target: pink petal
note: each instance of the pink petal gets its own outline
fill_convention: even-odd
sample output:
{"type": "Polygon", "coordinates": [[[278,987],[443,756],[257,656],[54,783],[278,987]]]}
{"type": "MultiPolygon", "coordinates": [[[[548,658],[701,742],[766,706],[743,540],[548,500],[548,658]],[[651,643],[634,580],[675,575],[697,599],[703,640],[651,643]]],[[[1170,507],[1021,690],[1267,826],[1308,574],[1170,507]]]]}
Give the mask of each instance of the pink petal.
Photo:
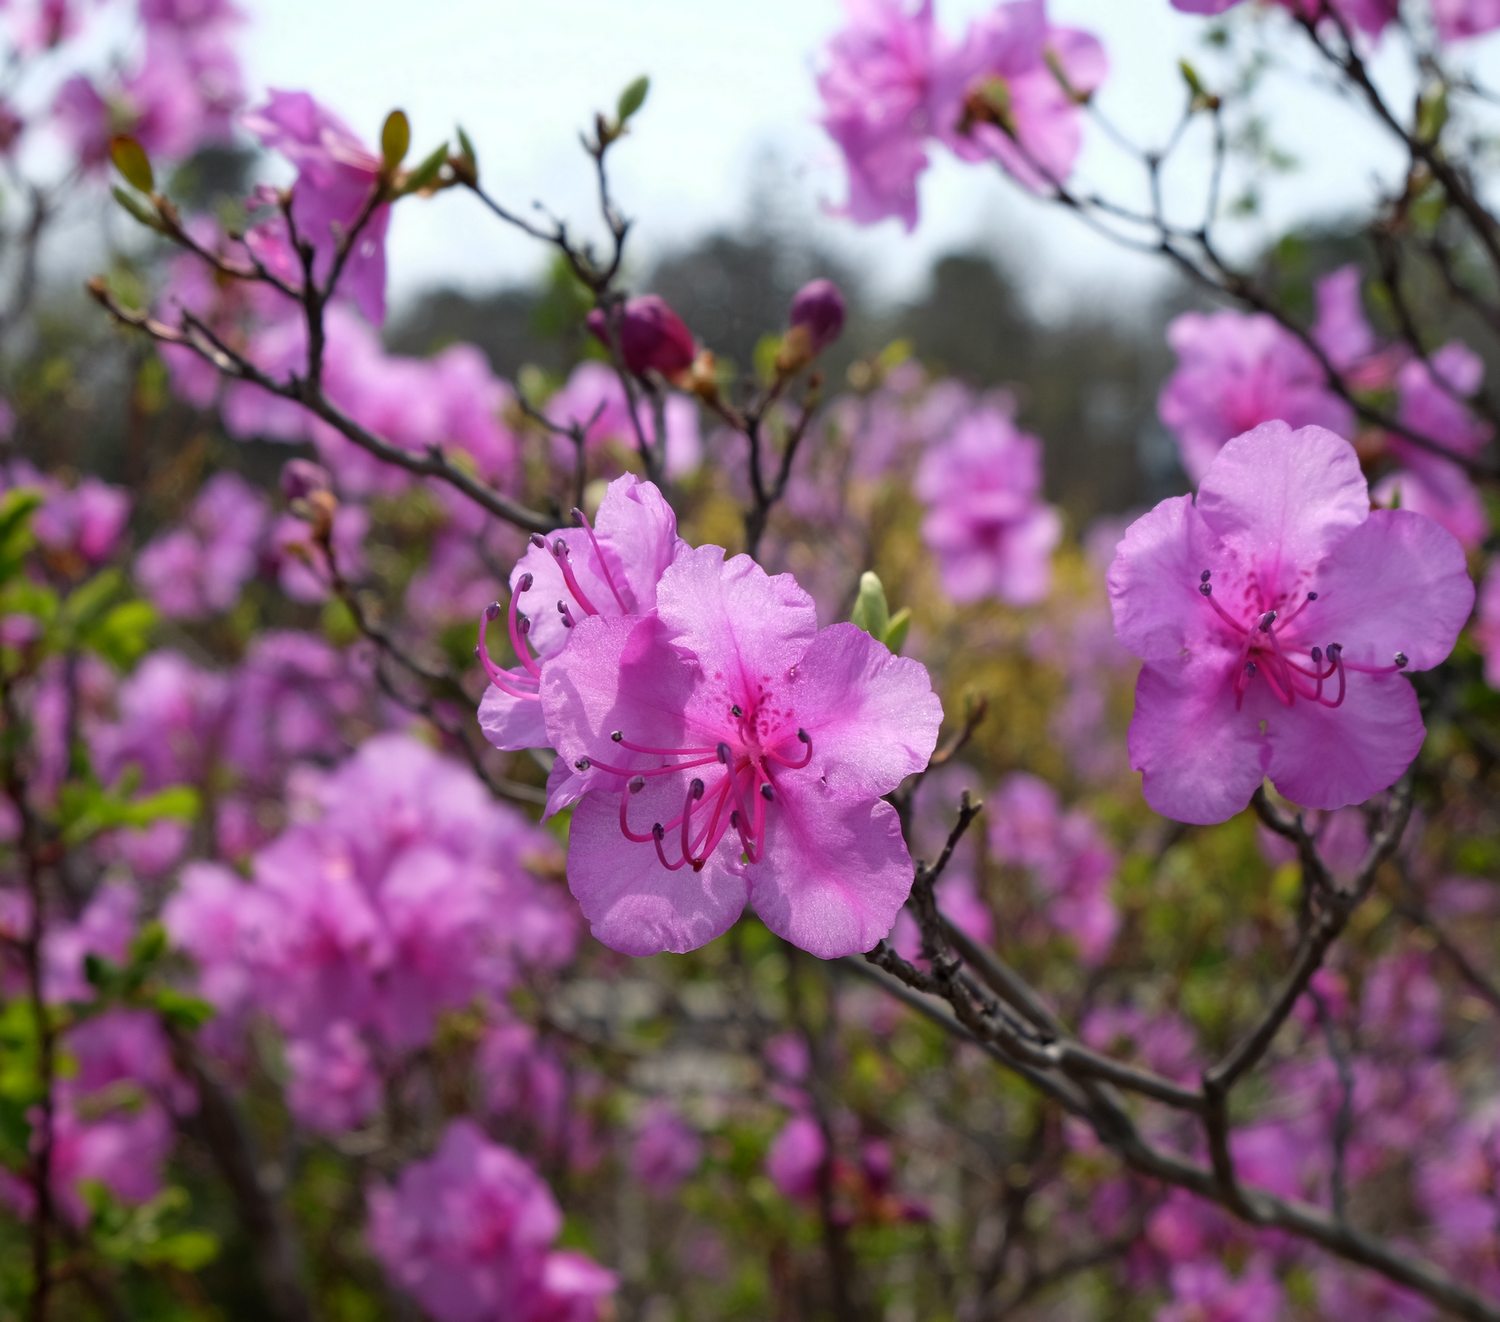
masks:
{"type": "Polygon", "coordinates": [[[769,929],[784,939],[818,957],[828,959],[866,951],[889,934],[913,884],[913,868],[895,809],[883,801],[845,804],[819,799],[815,788],[800,795],[783,795],[768,815],[764,853],[760,861],[745,868],[753,908],[769,929]]]}
{"type": "Polygon", "coordinates": [[[1263,779],[1267,751],[1258,723],[1263,700],[1258,682],[1248,689],[1242,710],[1236,710],[1233,688],[1229,681],[1234,659],[1221,653],[1174,662],[1146,662],[1137,681],[1135,714],[1129,732],[1131,767],[1143,773],[1143,792],[1149,804],[1163,815],[1188,823],[1209,824],[1225,821],[1244,808],[1263,779]]]}
{"type": "Polygon", "coordinates": [[[546,747],[548,740],[540,701],[535,698],[516,697],[492,685],[485,692],[478,709],[478,720],[485,737],[495,748],[510,751],[546,747]]]}
{"type": "Polygon", "coordinates": [[[1108,584],[1117,638],[1128,650],[1147,660],[1169,660],[1178,656],[1191,640],[1201,636],[1212,609],[1200,596],[1200,574],[1221,560],[1224,551],[1214,539],[1189,496],[1167,498],[1128,527],[1108,574],[1108,584]]]}
{"type": "Polygon", "coordinates": [[[1406,510],[1375,510],[1337,546],[1315,575],[1319,600],[1306,607],[1308,618],[1299,631],[1343,646],[1345,660],[1366,665],[1389,665],[1398,650],[1407,656],[1410,670],[1425,670],[1442,662],[1449,654],[1473,607],[1475,595],[1462,548],[1452,535],[1428,517],[1406,510]]]}
{"type": "Polygon", "coordinates": [[[942,707],[923,664],[894,654],[854,624],[840,623],[820,632],[798,663],[791,702],[811,741],[814,769],[833,796],[848,800],[876,798],[895,789],[906,776],[924,769],[932,755],[942,718],[942,707]]]}
{"type": "Polygon", "coordinates": [[[1269,599],[1281,591],[1292,589],[1297,571],[1317,564],[1342,537],[1365,520],[1369,512],[1368,490],[1355,451],[1347,441],[1320,427],[1310,426],[1294,431],[1283,422],[1268,422],[1228,442],[1218,454],[1201,484],[1196,505],[1210,531],[1258,572],[1264,595],[1269,599]]]}
{"type": "Polygon", "coordinates": [[[1412,685],[1399,675],[1380,677],[1350,674],[1344,701],[1337,709],[1300,701],[1290,708],[1277,708],[1266,716],[1270,779],[1285,797],[1305,807],[1331,809],[1360,803],[1394,783],[1417,755],[1426,733],[1412,685]]]}
{"type": "MultiPolygon", "coordinates": [[[[575,810],[571,823],[568,862],[568,883],[597,940],[622,953],[637,956],[693,950],[726,931],[741,914],[747,898],[746,880],[728,861],[732,851],[724,844],[699,872],[687,866],[673,872],[661,865],[653,844],[629,842],[620,831],[618,796],[598,791],[585,797],[575,810]]],[[[676,857],[675,833],[668,833],[668,857],[676,857]]],[[[634,828],[643,832],[651,825],[648,811],[634,828]]]]}

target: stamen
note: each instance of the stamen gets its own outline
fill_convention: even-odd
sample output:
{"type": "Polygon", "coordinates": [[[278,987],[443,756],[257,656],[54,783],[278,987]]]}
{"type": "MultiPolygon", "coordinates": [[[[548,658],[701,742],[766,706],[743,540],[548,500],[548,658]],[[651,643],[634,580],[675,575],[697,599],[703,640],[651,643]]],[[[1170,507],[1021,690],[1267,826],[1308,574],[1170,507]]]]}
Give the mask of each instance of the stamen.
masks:
{"type": "MultiPolygon", "coordinates": [[[[539,680],[541,671],[527,644],[523,639],[530,629],[530,620],[518,610],[520,590],[512,594],[508,616],[508,629],[513,648],[518,658],[527,671],[539,680]]],[[[524,583],[529,576],[524,576],[520,582],[524,583]]]]}
{"type": "Polygon", "coordinates": [[[684,857],[673,863],[667,859],[663,846],[666,828],[661,822],[653,823],[652,835],[659,858],[663,866],[673,871],[679,870],[689,861],[684,857]]]}
{"type": "Polygon", "coordinates": [[[760,790],[762,797],[768,802],[773,802],[775,798],[773,784],[768,780],[762,783],[760,790]]]}
{"type": "Polygon", "coordinates": [[[1248,632],[1243,624],[1228,613],[1219,603],[1213,594],[1212,584],[1206,579],[1201,579],[1198,591],[1226,624],[1242,635],[1248,632]]]}
{"type": "Polygon", "coordinates": [[[1345,668],[1354,672],[1378,675],[1395,673],[1404,669],[1409,663],[1409,659],[1404,652],[1398,651],[1393,656],[1393,664],[1386,666],[1373,666],[1350,662],[1346,661],[1342,663],[1345,668]]]}
{"type": "Polygon", "coordinates": [[[707,754],[716,750],[710,746],[697,746],[677,748],[669,748],[641,745],[625,739],[622,729],[611,732],[610,738],[616,744],[630,751],[646,754],[667,756],[707,754]]]}
{"type": "Polygon", "coordinates": [[[715,758],[703,757],[685,762],[641,769],[633,768],[621,768],[592,757],[581,757],[574,762],[575,769],[582,771],[595,769],[619,776],[628,780],[653,778],[712,764],[715,758]]]}
{"type": "Polygon", "coordinates": [[[1263,632],[1269,633],[1275,624],[1277,619],[1277,612],[1274,610],[1268,610],[1261,615],[1257,621],[1257,628],[1263,632]]]}
{"type": "Polygon", "coordinates": [[[1302,613],[1308,604],[1318,600],[1319,594],[1315,591],[1309,591],[1301,603],[1288,615],[1281,622],[1283,628],[1302,613]]]}
{"type": "Polygon", "coordinates": [[[499,616],[501,609],[498,603],[492,603],[484,609],[479,627],[477,643],[474,652],[485,671],[490,683],[511,696],[535,700],[540,697],[536,689],[528,686],[532,683],[530,676],[512,674],[503,670],[495,663],[488,650],[486,636],[487,625],[499,616]]]}
{"type": "MultiPolygon", "coordinates": [[[[630,795],[636,792],[638,787],[632,782],[628,793],[621,793],[620,800],[619,823],[622,834],[629,840],[636,843],[645,843],[652,838],[651,833],[642,834],[634,832],[629,825],[628,816],[628,808],[630,795]]],[[[642,779],[641,786],[645,785],[642,779]]]]}
{"type": "Polygon", "coordinates": [[[765,755],[789,769],[800,769],[806,767],[810,762],[812,754],[811,740],[805,729],[799,728],[796,735],[797,739],[805,745],[805,752],[800,762],[793,762],[774,750],[768,750],[765,755]]]}
{"type": "Polygon", "coordinates": [[[550,549],[557,563],[569,590],[586,615],[595,615],[600,614],[578,582],[570,563],[570,552],[567,544],[560,536],[553,543],[550,549]]]}
{"type": "Polygon", "coordinates": [[[613,578],[606,558],[589,521],[581,509],[575,507],[571,512],[573,517],[583,526],[590,540],[600,570],[623,615],[629,615],[631,612],[613,578]]]}
{"type": "Polygon", "coordinates": [[[688,786],[681,818],[680,847],[684,860],[693,863],[696,871],[702,864],[694,861],[691,844],[692,826],[692,813],[705,792],[705,784],[700,778],[694,778],[688,786]]]}
{"type": "Polygon", "coordinates": [[[571,628],[575,626],[575,621],[566,603],[559,599],[557,606],[565,628],[571,628]]]}

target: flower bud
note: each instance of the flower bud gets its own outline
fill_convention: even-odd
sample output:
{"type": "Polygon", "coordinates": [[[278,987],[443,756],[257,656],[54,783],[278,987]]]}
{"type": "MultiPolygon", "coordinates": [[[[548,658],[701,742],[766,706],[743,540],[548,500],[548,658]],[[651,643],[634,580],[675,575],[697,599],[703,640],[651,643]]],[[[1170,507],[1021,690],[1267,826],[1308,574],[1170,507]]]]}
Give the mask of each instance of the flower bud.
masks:
{"type": "MultiPolygon", "coordinates": [[[[625,301],[619,311],[617,326],[618,345],[625,368],[638,377],[652,370],[670,378],[687,369],[693,363],[695,348],[692,333],[664,300],[655,295],[647,295],[625,301]]],[[[608,345],[609,337],[605,314],[602,309],[594,309],[587,317],[588,328],[600,342],[608,345]]]]}
{"type": "Polygon", "coordinates": [[[836,341],[842,332],[846,318],[846,305],[842,293],[833,281],[820,277],[804,285],[793,298],[789,315],[789,327],[804,329],[812,354],[817,355],[836,341]]]}
{"type": "Polygon", "coordinates": [[[308,499],[315,493],[331,490],[331,477],[328,471],[320,465],[310,460],[298,458],[288,461],[283,467],[280,478],[282,496],[289,502],[308,499]]]}

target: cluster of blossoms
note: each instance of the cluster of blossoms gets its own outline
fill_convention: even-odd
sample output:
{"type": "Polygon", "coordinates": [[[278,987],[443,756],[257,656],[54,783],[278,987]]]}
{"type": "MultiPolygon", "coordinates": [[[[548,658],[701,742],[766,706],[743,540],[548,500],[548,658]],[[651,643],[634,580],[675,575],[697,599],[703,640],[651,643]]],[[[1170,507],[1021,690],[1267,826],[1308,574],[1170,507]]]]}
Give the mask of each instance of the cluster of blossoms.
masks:
{"type": "Polygon", "coordinates": [[[1143,660],[1130,735],[1131,764],[1143,773],[1145,797],[1160,813],[1189,822],[1221,822],[1244,808],[1267,776],[1286,797],[1307,807],[1334,808],[1362,802],[1394,782],[1415,757],[1426,734],[1415,692],[1401,672],[1427,670],[1447,657],[1474,604],[1474,590],[1459,543],[1436,522],[1408,510],[1373,510],[1354,447],[1325,429],[1272,422],[1228,442],[1209,466],[1196,497],[1172,497],[1130,526],[1110,570],[1109,585],[1119,640],[1143,660]]]}
{"type": "Polygon", "coordinates": [[[1119,927],[1119,917],[1109,891],[1120,861],[1093,821],[1082,809],[1062,810],[1056,791],[1043,780],[1019,772],[1007,778],[988,801],[990,851],[1000,863],[1022,870],[1031,882],[1035,909],[1046,925],[1073,938],[1080,963],[1092,968],[1109,954],[1119,927]]]}
{"type": "Polygon", "coordinates": [[[961,416],[944,439],[928,447],[916,472],[916,490],[929,509],[922,526],[923,540],[935,555],[944,592],[954,601],[964,603],[992,597],[1014,605],[1032,605],[1044,598],[1051,583],[1051,556],[1062,534],[1060,513],[1040,500],[1042,476],[1041,441],[1016,429],[1007,413],[997,403],[986,403],[961,416]]]}
{"type": "Polygon", "coordinates": [[[927,764],[942,715],[924,666],[898,657],[852,624],[818,629],[814,602],[788,575],[770,576],[749,558],[683,543],[656,488],[626,476],[610,486],[596,524],[540,537],[513,571],[508,627],[520,664],[507,672],[484,655],[492,686],[481,709],[481,725],[498,748],[550,745],[558,755],[549,784],[549,810],[575,805],[569,835],[568,883],[599,940],[627,954],[694,949],[728,929],[748,902],[775,933],[825,959],[868,949],[889,932],[911,887],[911,863],[894,809],[880,798],[927,764]]]}
{"type": "MultiPolygon", "coordinates": [[[[73,74],[56,90],[47,119],[62,133],[82,170],[99,172],[108,165],[112,136],[129,133],[153,157],[180,162],[202,147],[228,140],[234,116],[244,103],[242,78],[232,38],[242,15],[228,0],[140,0],[137,13],[144,32],[144,48],[123,67],[103,75],[73,74]]],[[[11,11],[12,22],[23,29],[14,35],[17,50],[48,50],[83,37],[92,16],[83,4],[65,1],[11,11]]]]}
{"type": "Polygon", "coordinates": [[[193,864],[164,913],[169,932],[204,970],[203,991],[219,1010],[215,1028],[226,1033],[255,1013],[270,1017],[290,1039],[291,1106],[303,1122],[318,1130],[341,1132],[363,1124],[379,1103],[379,1079],[396,1063],[431,1040],[441,1014],[478,1003],[499,1003],[520,978],[557,968],[573,956],[577,924],[560,892],[541,878],[553,864],[551,840],[510,809],[491,800],[470,774],[407,736],[383,735],[366,741],[353,757],[325,776],[300,775],[291,826],[252,857],[248,883],[216,864],[193,864]]]}
{"type": "Polygon", "coordinates": [[[1163,388],[1159,404],[1161,419],[1177,440],[1184,468],[1194,480],[1201,479],[1224,442],[1265,422],[1282,421],[1293,427],[1318,426],[1348,437],[1355,434],[1356,416],[1348,398],[1333,388],[1327,370],[1332,367],[1352,398],[1374,398],[1394,392],[1398,424],[1429,443],[1424,446],[1397,432],[1360,435],[1359,445],[1369,455],[1385,454],[1395,467],[1375,486],[1375,499],[1430,515],[1468,547],[1478,546],[1489,526],[1480,498],[1457,461],[1471,459],[1491,441],[1491,429],[1468,406],[1482,384],[1483,361],[1461,342],[1452,341],[1420,359],[1399,344],[1380,344],[1362,311],[1360,272],[1351,265],[1326,276],[1317,286],[1318,317],[1309,335],[1328,365],[1301,339],[1265,313],[1185,313],[1173,322],[1167,335],[1180,363],[1163,388]]]}
{"type": "Polygon", "coordinates": [[[456,1120],[449,1126],[432,1158],[406,1166],[393,1186],[376,1188],[370,1193],[371,1247],[389,1275],[438,1322],[486,1322],[499,1316],[519,1322],[594,1322],[617,1285],[614,1275],[583,1255],[553,1247],[562,1226],[562,1214],[546,1185],[514,1151],[491,1142],[471,1120],[456,1120]]]}
{"type": "MultiPolygon", "coordinates": [[[[1334,21],[1373,39],[1400,20],[1400,0],[1263,0],[1286,10],[1301,19],[1334,21]]],[[[1439,40],[1445,44],[1466,40],[1500,28],[1500,6],[1493,0],[1430,0],[1430,16],[1439,40]]],[[[1242,0],[1172,0],[1173,6],[1181,11],[1202,15],[1220,15],[1240,4],[1242,0]]]]}
{"type": "Polygon", "coordinates": [[[1040,189],[1068,178],[1081,146],[1081,105],[1105,79],[1106,61],[1101,44],[1087,33],[1051,24],[1044,0],[1010,0],[973,21],[961,41],[953,41],[936,28],[933,0],[921,0],[913,11],[901,0],[846,0],[850,24],[830,41],[818,85],[823,104],[822,124],[842,152],[848,172],[849,195],[843,211],[864,225],[895,216],[911,230],[918,216],[917,179],[928,164],[927,143],[936,139],[964,161],[994,160],[1025,185],[1040,189]]]}
{"type": "MultiPolygon", "coordinates": [[[[157,1194],[163,1186],[163,1169],[175,1145],[177,1119],[195,1110],[196,1098],[175,1067],[169,1043],[159,1018],[146,1010],[115,1008],[82,1020],[63,1034],[60,1045],[76,1066],[57,1093],[50,1178],[52,1196],[74,1227],[86,1224],[90,1214],[87,1190],[96,1184],[124,1203],[141,1203],[157,1194]]],[[[88,1001],[91,991],[85,975],[85,959],[102,959],[121,966],[139,929],[138,898],[126,884],[103,886],[75,921],[54,923],[48,930],[44,948],[45,996],[55,1006],[88,1001]]],[[[0,997],[13,1003],[25,997],[25,976],[12,944],[20,941],[29,924],[29,903],[18,891],[0,890],[0,997]]],[[[0,1202],[23,1216],[30,1215],[36,1192],[9,1172],[0,1169],[0,1202]]]]}

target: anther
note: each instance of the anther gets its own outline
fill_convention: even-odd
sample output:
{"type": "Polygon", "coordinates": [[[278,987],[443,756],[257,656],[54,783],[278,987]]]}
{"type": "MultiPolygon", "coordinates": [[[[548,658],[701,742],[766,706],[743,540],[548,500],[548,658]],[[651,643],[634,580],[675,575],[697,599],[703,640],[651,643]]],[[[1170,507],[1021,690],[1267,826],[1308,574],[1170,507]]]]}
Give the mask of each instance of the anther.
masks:
{"type": "Polygon", "coordinates": [[[546,550],[548,546],[545,539],[540,533],[533,533],[529,539],[531,545],[537,549],[546,550]]]}
{"type": "Polygon", "coordinates": [[[1208,569],[1204,569],[1201,573],[1200,578],[1201,583],[1207,584],[1211,578],[1212,571],[1208,569]]]}
{"type": "Polygon", "coordinates": [[[570,512],[572,519],[580,525],[585,525],[587,521],[582,510],[577,507],[573,507],[570,512]]]}
{"type": "Polygon", "coordinates": [[[623,730],[616,730],[612,731],[610,737],[613,742],[618,743],[623,742],[623,730]]]}
{"type": "Polygon", "coordinates": [[[639,792],[644,789],[646,782],[645,777],[641,775],[634,775],[627,783],[628,788],[630,793],[634,794],[639,792]]]}
{"type": "Polygon", "coordinates": [[[1315,646],[1310,649],[1310,656],[1315,665],[1321,665],[1323,654],[1323,648],[1315,646]]]}
{"type": "Polygon", "coordinates": [[[531,621],[529,617],[523,613],[518,613],[517,618],[517,627],[518,631],[522,637],[528,636],[531,629],[531,621]]]}
{"type": "Polygon", "coordinates": [[[1205,580],[1200,582],[1198,590],[1203,597],[1211,597],[1213,591],[1211,583],[1205,580]]]}
{"type": "Polygon", "coordinates": [[[1403,651],[1397,651],[1394,655],[1393,661],[1395,666],[1399,669],[1403,669],[1409,664],[1409,658],[1403,651]]]}
{"type": "Polygon", "coordinates": [[[557,604],[563,626],[569,629],[573,628],[576,623],[566,603],[559,601],[557,604]]]}
{"type": "Polygon", "coordinates": [[[761,796],[768,802],[773,802],[775,797],[772,784],[769,782],[763,782],[761,786],[761,796]]]}
{"type": "Polygon", "coordinates": [[[717,745],[716,751],[716,755],[719,761],[727,766],[731,762],[732,751],[728,743],[722,742],[717,745]]]}
{"type": "Polygon", "coordinates": [[[1253,676],[1258,673],[1259,668],[1256,662],[1252,660],[1246,663],[1245,672],[1248,675],[1253,676]]]}
{"type": "Polygon", "coordinates": [[[573,765],[577,771],[583,772],[589,770],[592,764],[589,758],[585,757],[581,757],[575,761],[573,765]]]}
{"type": "Polygon", "coordinates": [[[705,783],[699,778],[695,778],[690,782],[689,791],[691,798],[695,799],[701,799],[705,792],[705,783]]]}
{"type": "Polygon", "coordinates": [[[743,709],[737,704],[733,704],[730,709],[732,715],[737,719],[743,717],[743,709]]]}
{"type": "Polygon", "coordinates": [[[562,559],[566,558],[570,552],[567,544],[563,539],[559,537],[552,542],[551,552],[555,558],[562,559]]]}
{"type": "Polygon", "coordinates": [[[1276,610],[1268,610],[1261,615],[1257,622],[1257,628],[1263,632],[1269,632],[1274,625],[1278,617],[1276,610]]]}
{"type": "Polygon", "coordinates": [[[663,840],[665,835],[665,826],[659,821],[652,824],[651,830],[653,837],[659,842],[663,840]]]}
{"type": "Polygon", "coordinates": [[[1307,594],[1307,599],[1309,602],[1318,600],[1319,594],[1315,591],[1309,591],[1307,594]]]}
{"type": "Polygon", "coordinates": [[[533,586],[534,580],[534,576],[530,571],[526,572],[518,579],[515,590],[518,593],[523,593],[529,590],[533,586]]]}
{"type": "Polygon", "coordinates": [[[804,744],[810,744],[810,737],[804,728],[799,728],[796,735],[797,739],[804,744]]]}
{"type": "Polygon", "coordinates": [[[487,621],[492,621],[498,618],[502,609],[499,602],[492,602],[484,608],[484,616],[487,621]]]}

